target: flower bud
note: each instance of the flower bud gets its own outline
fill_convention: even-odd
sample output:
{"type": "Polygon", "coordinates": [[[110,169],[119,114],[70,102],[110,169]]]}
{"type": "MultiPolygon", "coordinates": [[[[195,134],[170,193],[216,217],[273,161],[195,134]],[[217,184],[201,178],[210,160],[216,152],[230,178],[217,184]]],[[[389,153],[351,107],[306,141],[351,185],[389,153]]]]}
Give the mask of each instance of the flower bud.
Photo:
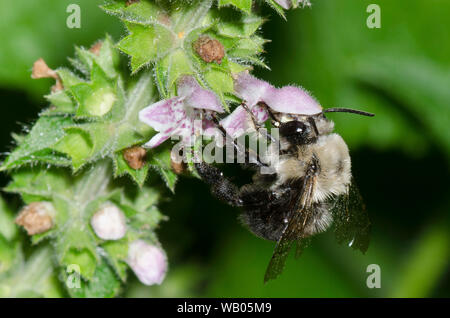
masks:
{"type": "Polygon", "coordinates": [[[137,146],[136,146],[128,148],[123,151],[123,156],[125,160],[132,169],[136,170],[140,169],[145,165],[146,151],[144,148],[137,146]]]}
{"type": "Polygon", "coordinates": [[[128,256],[127,262],[138,278],[143,284],[148,285],[161,284],[165,277],[168,265],[167,264],[167,258],[165,252],[159,247],[148,243],[142,240],[136,240],[129,245],[128,256]]]}
{"type": "Polygon", "coordinates": [[[224,46],[217,40],[211,38],[207,36],[201,36],[194,44],[194,48],[198,55],[207,63],[216,62],[220,64],[225,55],[224,46]]]}
{"type": "Polygon", "coordinates": [[[110,203],[107,203],[99,210],[95,213],[91,219],[91,225],[95,232],[98,237],[105,240],[116,240],[120,239],[124,237],[126,233],[126,218],[123,212],[116,206],[110,203]]]}
{"type": "Polygon", "coordinates": [[[53,205],[49,202],[32,202],[21,210],[15,221],[16,224],[23,226],[29,235],[33,235],[45,232],[53,227],[53,219],[55,212],[53,205]]]}

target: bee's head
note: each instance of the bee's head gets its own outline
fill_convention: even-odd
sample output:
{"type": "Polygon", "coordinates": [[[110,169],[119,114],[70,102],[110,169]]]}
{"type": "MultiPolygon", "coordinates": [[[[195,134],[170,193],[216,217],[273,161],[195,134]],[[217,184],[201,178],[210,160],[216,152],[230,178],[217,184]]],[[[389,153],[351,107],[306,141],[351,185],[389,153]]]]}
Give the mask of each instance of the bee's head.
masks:
{"type": "Polygon", "coordinates": [[[308,144],[313,142],[317,140],[317,135],[315,131],[315,127],[312,127],[311,122],[306,122],[295,120],[294,120],[283,123],[280,124],[279,129],[280,136],[285,138],[288,142],[295,145],[299,145],[308,144]]]}

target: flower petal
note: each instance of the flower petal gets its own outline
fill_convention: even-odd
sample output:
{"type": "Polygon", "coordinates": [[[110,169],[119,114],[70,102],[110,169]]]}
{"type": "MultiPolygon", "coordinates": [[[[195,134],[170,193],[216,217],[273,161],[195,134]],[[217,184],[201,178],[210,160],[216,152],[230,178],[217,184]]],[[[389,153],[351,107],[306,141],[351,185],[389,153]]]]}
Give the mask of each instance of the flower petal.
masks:
{"type": "Polygon", "coordinates": [[[316,100],[304,90],[298,87],[292,86],[286,86],[279,89],[273,88],[267,91],[264,97],[264,102],[272,109],[278,112],[285,113],[305,115],[311,115],[318,114],[322,112],[322,108],[316,100]]]}
{"type": "Polygon", "coordinates": [[[286,10],[291,8],[292,4],[291,0],[274,0],[275,2],[285,9],[286,9],[286,10]]]}
{"type": "Polygon", "coordinates": [[[250,108],[255,105],[259,102],[262,101],[267,91],[267,90],[275,88],[273,86],[266,82],[258,79],[254,77],[247,72],[240,72],[234,82],[234,89],[238,97],[244,100],[250,108]]]}
{"type": "Polygon", "coordinates": [[[144,143],[144,147],[151,148],[157,147],[158,146],[165,141],[172,135],[170,134],[158,133],[151,138],[150,141],[145,144],[144,143]]]}
{"type": "Polygon", "coordinates": [[[265,106],[255,105],[251,110],[255,117],[255,118],[258,123],[262,123],[266,121],[267,120],[269,116],[265,106]]]}
{"type": "Polygon", "coordinates": [[[232,138],[236,138],[245,133],[250,128],[249,121],[250,120],[249,115],[245,109],[241,106],[238,106],[232,113],[220,121],[221,125],[232,138]]]}
{"type": "Polygon", "coordinates": [[[198,83],[192,76],[183,76],[178,82],[177,90],[179,96],[185,98],[185,105],[194,108],[201,109],[205,109],[215,111],[220,113],[224,112],[222,105],[216,94],[209,90],[203,89],[198,83]]]}
{"type": "Polygon", "coordinates": [[[146,124],[150,126],[157,131],[165,131],[171,128],[178,126],[180,122],[186,118],[186,114],[183,106],[183,102],[181,98],[177,97],[169,99],[160,101],[149,106],[143,109],[139,113],[139,120],[146,124]]]}

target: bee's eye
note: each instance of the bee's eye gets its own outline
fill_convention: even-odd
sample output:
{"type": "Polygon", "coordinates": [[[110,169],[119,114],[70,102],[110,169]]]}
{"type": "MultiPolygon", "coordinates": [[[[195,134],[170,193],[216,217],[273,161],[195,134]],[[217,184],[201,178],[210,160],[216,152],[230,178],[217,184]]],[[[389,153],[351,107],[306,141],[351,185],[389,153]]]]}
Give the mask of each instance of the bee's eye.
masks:
{"type": "Polygon", "coordinates": [[[307,127],[303,122],[297,121],[288,121],[290,122],[283,123],[280,127],[280,135],[285,136],[291,136],[305,133],[307,129],[307,127]]]}

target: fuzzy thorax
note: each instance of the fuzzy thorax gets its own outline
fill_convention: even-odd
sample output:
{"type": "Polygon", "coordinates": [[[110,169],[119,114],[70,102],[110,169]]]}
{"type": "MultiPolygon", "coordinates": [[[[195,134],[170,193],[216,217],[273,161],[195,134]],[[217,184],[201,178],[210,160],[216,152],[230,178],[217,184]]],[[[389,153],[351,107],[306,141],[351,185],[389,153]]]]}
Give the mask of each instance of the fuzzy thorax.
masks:
{"type": "MultiPolygon", "coordinates": [[[[322,202],[329,197],[346,193],[351,180],[351,163],[348,148],[340,135],[334,133],[327,135],[323,135],[318,138],[317,142],[310,144],[299,146],[294,154],[290,153],[285,155],[281,155],[278,162],[274,161],[274,168],[277,174],[278,178],[277,182],[273,185],[275,189],[292,180],[303,178],[313,157],[318,158],[318,169],[316,174],[312,202],[322,202]]],[[[286,147],[285,143],[281,140],[281,148],[286,147]]]]}

